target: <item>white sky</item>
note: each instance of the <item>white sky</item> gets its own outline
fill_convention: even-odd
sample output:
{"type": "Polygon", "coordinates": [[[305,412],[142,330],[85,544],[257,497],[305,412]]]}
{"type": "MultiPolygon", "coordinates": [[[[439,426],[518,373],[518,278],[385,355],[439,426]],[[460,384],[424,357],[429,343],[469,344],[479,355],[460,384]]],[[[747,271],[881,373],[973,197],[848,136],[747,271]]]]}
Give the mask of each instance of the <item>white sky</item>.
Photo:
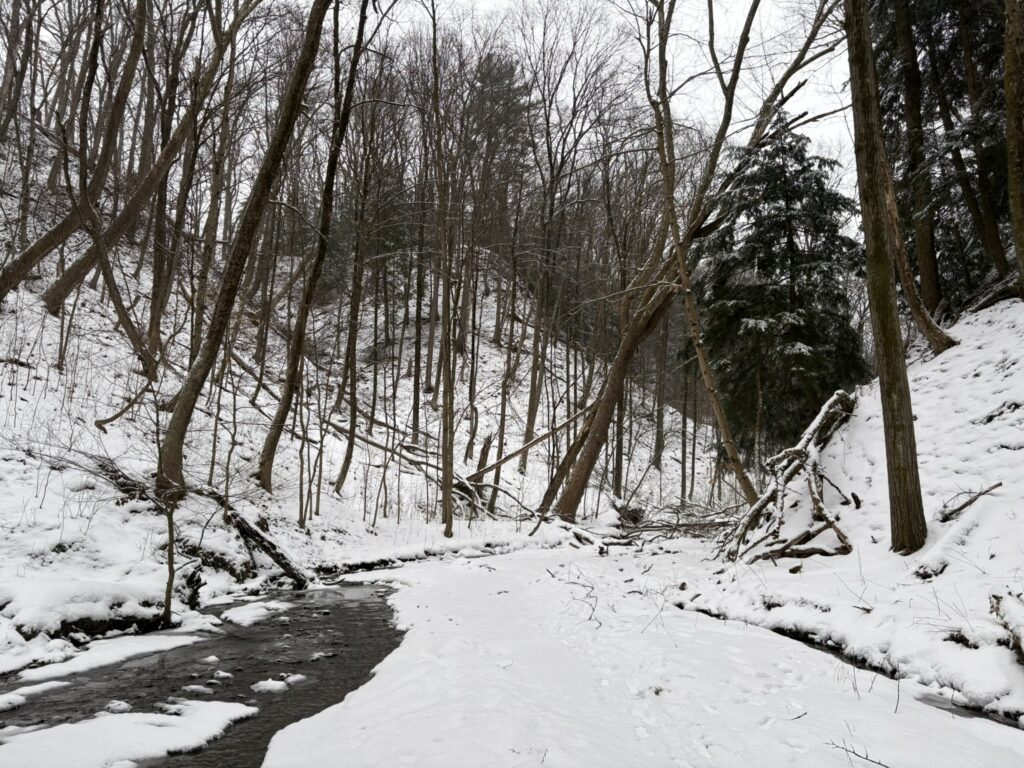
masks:
{"type": "MultiPolygon", "coordinates": [[[[752,68],[766,56],[774,56],[776,73],[786,57],[779,54],[799,44],[803,14],[814,4],[813,0],[761,0],[747,59],[752,68]]],[[[817,63],[802,76],[809,81],[787,106],[791,115],[806,111],[812,114],[830,112],[848,104],[846,48],[841,45],[831,56],[817,63]]],[[[837,159],[841,165],[841,186],[846,194],[856,197],[856,177],[854,164],[852,129],[848,110],[801,128],[801,132],[813,138],[814,152],[837,159]]],[[[681,78],[707,64],[706,35],[706,0],[678,0],[674,29],[680,36],[673,62],[677,77],[681,78]]],[[[679,95],[674,111],[677,119],[698,117],[717,126],[719,88],[712,78],[706,78],[695,83],[679,95]]],[[[467,21],[470,17],[514,16],[523,6],[525,0],[436,0],[442,19],[467,21]]],[[[748,0],[715,0],[717,50],[724,61],[729,54],[749,6],[748,0]]],[[[772,68],[760,68],[766,71],[746,71],[734,126],[759,105],[758,94],[764,80],[770,79],[772,68]]],[[[420,0],[401,0],[394,16],[402,27],[426,23],[427,17],[420,0]]],[[[611,21],[625,25],[628,21],[620,9],[631,0],[594,0],[603,5],[611,21]]],[[[639,46],[634,40],[626,45],[626,56],[639,68],[639,46]]]]}

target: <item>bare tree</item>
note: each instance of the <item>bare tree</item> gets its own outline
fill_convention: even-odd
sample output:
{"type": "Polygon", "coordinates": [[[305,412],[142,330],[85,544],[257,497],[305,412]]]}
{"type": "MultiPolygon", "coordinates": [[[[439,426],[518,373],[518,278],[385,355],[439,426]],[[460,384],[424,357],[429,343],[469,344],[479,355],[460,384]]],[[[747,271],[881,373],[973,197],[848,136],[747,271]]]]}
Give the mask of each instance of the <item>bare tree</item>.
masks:
{"type": "Polygon", "coordinates": [[[355,40],[350,57],[349,67],[342,98],[339,32],[338,3],[335,3],[334,28],[334,80],[333,95],[334,105],[330,146],[321,197],[321,209],[317,234],[317,250],[305,282],[289,345],[286,373],[280,399],[262,448],[259,463],[259,481],[264,490],[270,491],[272,487],[272,473],[274,456],[289,413],[299,377],[301,360],[305,343],[306,327],[313,298],[322,273],[328,250],[333,210],[338,158],[350,118],[359,58],[362,52],[369,0],[361,0],[355,40]]]}

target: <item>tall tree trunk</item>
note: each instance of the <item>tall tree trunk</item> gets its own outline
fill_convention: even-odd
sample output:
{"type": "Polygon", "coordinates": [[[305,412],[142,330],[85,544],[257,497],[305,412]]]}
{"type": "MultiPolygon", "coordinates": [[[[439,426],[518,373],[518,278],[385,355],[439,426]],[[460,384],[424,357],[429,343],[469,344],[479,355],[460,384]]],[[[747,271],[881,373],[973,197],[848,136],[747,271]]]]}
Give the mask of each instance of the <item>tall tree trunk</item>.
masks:
{"type": "Polygon", "coordinates": [[[234,241],[224,267],[221,285],[211,317],[206,339],[177,396],[160,451],[157,478],[157,492],[173,502],[184,495],[183,451],[185,437],[196,404],[213,364],[229,324],[241,280],[258,234],[261,218],[303,102],[307,83],[316,58],[324,18],[332,0],[314,0],[309,15],[300,52],[281,101],[277,123],[240,218],[234,241]]]}
{"type": "Polygon", "coordinates": [[[328,250],[339,154],[350,119],[358,62],[362,50],[369,0],[361,0],[355,43],[352,51],[342,104],[339,29],[339,3],[335,1],[333,50],[334,54],[334,107],[331,142],[322,191],[316,253],[310,271],[307,276],[289,344],[285,381],[282,386],[280,399],[262,448],[259,463],[259,481],[262,488],[268,492],[272,491],[272,472],[276,450],[290,410],[300,372],[307,323],[315,291],[321,275],[328,250]]]}
{"type": "Polygon", "coordinates": [[[877,83],[872,51],[868,12],[869,0],[844,0],[853,110],[858,180],[867,253],[867,286],[879,378],[887,461],[892,547],[897,552],[913,552],[923,546],[927,535],[918,470],[916,442],[911,398],[901,337],[892,265],[891,209],[894,205],[890,172],[882,137],[877,83]]]}
{"type": "Polygon", "coordinates": [[[941,290],[934,244],[934,223],[931,211],[931,179],[924,148],[924,130],[921,105],[922,91],[921,77],[913,34],[913,22],[908,0],[894,0],[895,28],[900,55],[903,80],[904,110],[909,153],[908,180],[912,195],[912,212],[915,236],[914,243],[921,285],[922,299],[929,313],[933,315],[941,299],[941,290]]]}
{"type": "Polygon", "coordinates": [[[441,367],[442,407],[441,422],[442,520],[445,538],[453,537],[454,501],[454,352],[452,295],[451,284],[453,264],[448,215],[449,180],[440,101],[441,82],[438,20],[435,1],[430,0],[431,30],[431,102],[433,138],[433,153],[437,217],[436,221],[441,273],[441,346],[439,363],[441,367]]]}

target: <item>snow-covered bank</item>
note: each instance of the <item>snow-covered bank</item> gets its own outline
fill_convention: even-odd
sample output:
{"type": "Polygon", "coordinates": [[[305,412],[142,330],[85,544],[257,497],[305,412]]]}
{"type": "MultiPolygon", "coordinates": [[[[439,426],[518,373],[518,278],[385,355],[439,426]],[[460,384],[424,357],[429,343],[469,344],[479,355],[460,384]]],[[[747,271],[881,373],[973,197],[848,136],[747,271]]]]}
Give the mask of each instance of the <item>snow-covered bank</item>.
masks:
{"type": "Polygon", "coordinates": [[[340,704],[280,732],[272,742],[263,768],[350,766],[610,766],[849,766],[853,750],[899,768],[1018,764],[1024,760],[1024,733],[983,719],[960,717],[917,699],[935,697],[935,690],[855,670],[820,652],[758,628],[678,610],[672,605],[682,573],[702,567],[696,547],[689,553],[650,556],[627,551],[600,558],[592,551],[526,551],[498,558],[415,564],[389,576],[399,587],[392,599],[407,633],[402,645],[377,667],[374,679],[340,704]]]}
{"type": "Polygon", "coordinates": [[[237,703],[182,701],[165,707],[163,713],[102,713],[93,718],[38,731],[29,731],[18,734],[3,734],[4,742],[0,744],[0,764],[8,766],[41,766],[44,759],[46,768],[127,768],[134,765],[132,761],[164,756],[170,752],[185,751],[197,748],[220,735],[234,721],[257,714],[256,708],[237,703]]]}
{"type": "MultiPolygon", "coordinates": [[[[172,397],[180,384],[178,368],[168,366],[150,391],[108,305],[87,284],[76,303],[72,332],[45,311],[31,285],[13,293],[0,309],[0,640],[0,673],[71,658],[87,640],[114,632],[148,632],[158,626],[166,579],[167,523],[159,508],[113,482],[96,468],[105,462],[142,488],[152,487],[162,418],[157,404],[172,397]],[[135,399],[135,405],[114,421],[107,420],[135,399]]],[[[300,530],[296,513],[314,445],[287,432],[277,454],[273,495],[257,488],[253,476],[277,393],[273,372],[283,365],[286,339],[274,333],[268,343],[268,376],[259,385],[247,369],[231,370],[220,393],[213,389],[196,414],[188,443],[186,471],[190,484],[228,494],[236,513],[263,530],[304,569],[323,580],[370,565],[382,567],[453,553],[474,556],[537,546],[561,546],[572,539],[552,526],[529,538],[534,522],[523,513],[539,503],[548,479],[548,460],[557,452],[551,440],[534,447],[525,474],[511,461],[503,470],[496,518],[458,516],[453,539],[444,539],[438,516],[438,486],[398,455],[358,441],[350,475],[340,495],[330,491],[348,444],[340,433],[322,428],[312,404],[307,414],[310,434],[324,448],[324,475],[317,512],[300,530]]],[[[240,590],[257,591],[285,583],[276,564],[244,543],[213,499],[192,493],[174,515],[178,571],[173,620],[189,620],[184,581],[196,564],[203,563],[203,603],[240,590]]],[[[365,362],[376,341],[371,317],[366,317],[360,336],[359,430],[392,447],[408,442],[413,383],[407,373],[412,341],[399,339],[385,366],[365,362]],[[396,421],[389,432],[367,422],[372,401],[378,418],[396,421]]],[[[507,352],[490,341],[497,312],[492,294],[481,311],[477,393],[470,404],[466,387],[457,393],[457,471],[466,476],[477,469],[483,438],[496,435],[507,352]],[[476,450],[467,454],[471,411],[476,419],[476,450]]],[[[638,419],[630,428],[635,447],[627,462],[633,503],[656,508],[676,500],[680,481],[681,417],[668,409],[665,471],[650,470],[654,420],[638,419]]],[[[564,398],[567,347],[556,342],[548,346],[543,398],[556,404],[541,409],[536,426],[538,434],[568,417],[571,403],[564,398]]],[[[525,364],[511,382],[504,447],[492,446],[490,459],[523,445],[530,373],[525,364]]],[[[423,406],[419,451],[435,452],[439,414],[423,406]]],[[[699,495],[706,494],[710,441],[697,438],[696,476],[699,495]]],[[[595,488],[589,490],[582,511],[590,520],[610,507],[608,494],[595,488]]],[[[242,358],[251,353],[253,328],[243,323],[237,344],[242,358]]],[[[338,310],[330,306],[313,319],[327,324],[338,310]]],[[[187,350],[172,343],[166,354],[185,358],[187,350]]],[[[651,396],[638,389],[640,402],[651,396]]],[[[402,325],[395,334],[412,333],[402,325]]]]}
{"type": "MultiPolygon", "coordinates": [[[[826,483],[824,500],[854,547],[850,555],[730,564],[726,567],[686,571],[687,586],[675,599],[687,607],[807,637],[892,674],[943,687],[953,701],[1016,719],[1024,713],[1024,672],[1009,632],[991,611],[993,595],[1019,595],[1024,588],[1024,363],[1020,360],[1024,330],[1024,303],[1015,299],[962,319],[952,330],[961,343],[935,359],[918,360],[909,367],[929,539],[923,549],[908,558],[890,553],[886,471],[877,385],[863,387],[850,423],[834,437],[820,457],[823,473],[835,486],[826,483]],[[998,483],[1003,483],[946,522],[948,511],[998,483]],[[844,503],[836,487],[851,499],[855,493],[860,505],[844,503]]],[[[786,512],[783,540],[809,521],[812,508],[800,478],[792,484],[786,497],[797,501],[786,512]]]]}

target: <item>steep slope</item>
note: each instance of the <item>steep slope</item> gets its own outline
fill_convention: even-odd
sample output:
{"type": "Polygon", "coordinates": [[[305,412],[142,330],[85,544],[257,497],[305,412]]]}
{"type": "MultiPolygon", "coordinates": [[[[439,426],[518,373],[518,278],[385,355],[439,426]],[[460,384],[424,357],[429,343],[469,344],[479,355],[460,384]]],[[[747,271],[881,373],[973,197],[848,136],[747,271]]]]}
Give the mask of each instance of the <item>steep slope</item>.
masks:
{"type": "MultiPolygon", "coordinates": [[[[326,578],[353,567],[448,553],[474,554],[564,543],[573,538],[559,526],[545,526],[531,539],[529,513],[547,485],[550,440],[534,448],[526,474],[518,473],[515,461],[504,466],[496,516],[458,517],[455,539],[442,538],[434,457],[439,414],[424,406],[421,448],[410,448],[412,329],[397,322],[390,347],[377,343],[372,306],[363,316],[359,341],[359,417],[354,462],[340,496],[330,490],[346,449],[347,403],[333,410],[343,351],[331,345],[339,306],[321,306],[315,311],[307,345],[318,353],[307,361],[306,394],[278,449],[273,495],[260,491],[254,479],[261,444],[276,403],[276,379],[285,362],[287,316],[282,310],[268,344],[266,374],[261,378],[253,361],[256,329],[248,319],[241,323],[234,353],[200,402],[186,446],[186,479],[209,494],[192,493],[174,515],[176,617],[192,616],[184,604],[187,577],[202,563],[200,601],[239,587],[254,589],[281,576],[280,569],[262,553],[249,548],[223,513],[219,499],[226,498],[235,515],[264,530],[311,578],[326,578]],[[307,528],[297,526],[299,505],[307,507],[307,528]]],[[[38,282],[15,292],[0,310],[3,430],[0,442],[0,671],[73,656],[77,645],[99,632],[142,630],[156,626],[167,577],[167,520],[145,493],[154,476],[160,427],[168,416],[158,407],[176,392],[188,358],[179,332],[167,346],[168,361],[156,386],[148,387],[102,293],[85,284],[62,319],[48,316],[38,299],[38,282]]],[[[465,385],[457,391],[456,471],[464,476],[476,470],[479,456],[464,457],[472,407],[478,418],[476,445],[496,433],[506,350],[490,343],[496,311],[493,297],[484,298],[479,329],[479,389],[471,404],[465,385]]],[[[649,467],[654,424],[645,418],[635,421],[626,484],[635,502],[654,508],[676,501],[679,481],[680,417],[670,410],[664,474],[649,467]]],[[[555,343],[549,351],[537,434],[565,419],[566,347],[555,343]]],[[[505,452],[522,445],[529,384],[528,361],[519,365],[510,390],[505,452]]],[[[610,510],[609,498],[594,487],[582,512],[588,521],[610,510]]],[[[145,318],[147,285],[123,274],[128,294],[139,298],[134,312],[145,318]]],[[[168,327],[185,325],[185,305],[179,296],[169,307],[168,327]]],[[[698,445],[700,492],[708,464],[703,435],[698,445]]]]}
{"type": "MultiPolygon", "coordinates": [[[[679,599],[682,606],[760,625],[827,645],[876,669],[930,684],[948,701],[1015,718],[1024,714],[1024,671],[1020,655],[1019,595],[1024,589],[1024,371],[1020,353],[1024,329],[1024,302],[1011,300],[964,318],[951,330],[961,344],[938,357],[913,360],[909,370],[928,530],[927,546],[909,558],[890,552],[885,455],[877,384],[862,387],[851,420],[821,452],[820,463],[826,477],[824,502],[853,546],[851,555],[735,563],[712,574],[691,572],[679,599]]],[[[803,477],[789,485],[782,540],[810,526],[813,512],[803,477]]],[[[822,534],[821,543],[830,549],[838,543],[831,531],[822,534]]]]}

